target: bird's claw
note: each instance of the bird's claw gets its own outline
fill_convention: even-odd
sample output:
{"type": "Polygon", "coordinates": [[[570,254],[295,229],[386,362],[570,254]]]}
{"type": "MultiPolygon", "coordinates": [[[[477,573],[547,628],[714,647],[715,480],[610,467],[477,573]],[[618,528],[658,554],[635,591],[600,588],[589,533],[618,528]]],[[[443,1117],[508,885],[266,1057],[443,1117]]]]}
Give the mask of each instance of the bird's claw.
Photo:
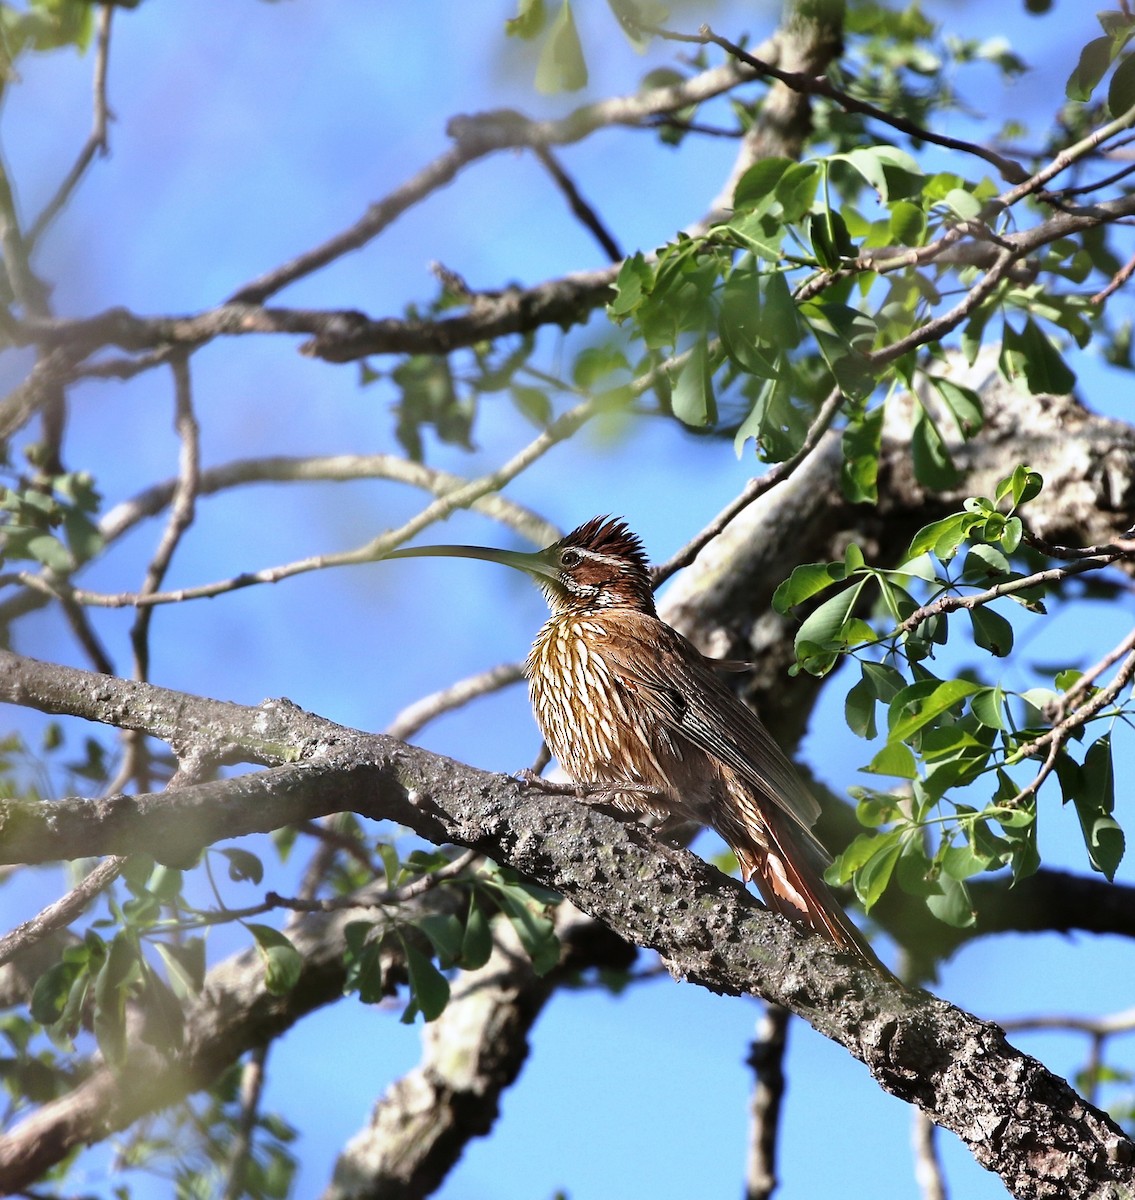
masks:
{"type": "Polygon", "coordinates": [[[573,783],[549,780],[541,776],[530,768],[524,768],[514,773],[514,777],[524,788],[535,790],[554,795],[569,795],[575,797],[585,794],[587,790],[573,783]]]}

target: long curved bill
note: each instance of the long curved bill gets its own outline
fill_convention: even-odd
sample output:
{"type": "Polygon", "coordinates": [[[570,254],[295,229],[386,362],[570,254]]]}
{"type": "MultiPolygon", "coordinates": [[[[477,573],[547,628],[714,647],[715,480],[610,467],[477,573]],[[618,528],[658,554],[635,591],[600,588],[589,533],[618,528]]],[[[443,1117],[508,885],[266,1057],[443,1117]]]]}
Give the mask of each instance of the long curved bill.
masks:
{"type": "Polygon", "coordinates": [[[382,557],[390,559],[416,557],[458,557],[484,560],[512,567],[532,576],[538,580],[542,578],[559,579],[559,570],[547,556],[547,551],[526,553],[488,547],[461,545],[437,545],[402,548],[392,551],[382,557]]]}

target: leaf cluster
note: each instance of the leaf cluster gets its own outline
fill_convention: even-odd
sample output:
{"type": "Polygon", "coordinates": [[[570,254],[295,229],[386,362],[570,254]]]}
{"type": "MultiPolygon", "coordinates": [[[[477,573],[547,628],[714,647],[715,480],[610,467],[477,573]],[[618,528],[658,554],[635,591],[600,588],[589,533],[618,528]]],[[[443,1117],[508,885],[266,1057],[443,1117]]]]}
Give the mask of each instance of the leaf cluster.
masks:
{"type": "MultiPolygon", "coordinates": [[[[795,641],[798,668],[824,675],[844,656],[856,659],[860,676],[846,694],[845,715],[849,728],[863,739],[884,741],[862,770],[901,781],[893,791],[857,788],[859,821],[872,832],[859,835],[831,868],[832,882],[852,885],[865,908],[875,904],[892,878],[944,920],[960,926],[974,920],[965,883],[974,874],[1009,867],[1016,881],[1038,869],[1036,800],[1012,772],[1035,752],[1036,739],[1050,736],[1049,717],[1081,676],[1076,670],[1054,670],[1051,689],[1035,688],[1018,693],[972,676],[942,679],[929,666],[937,650],[948,642],[951,620],[963,612],[969,621],[969,645],[997,658],[1007,656],[1013,647],[1014,624],[991,605],[1002,597],[1030,613],[1044,614],[1044,595],[1059,586],[1064,574],[1105,566],[1116,556],[1080,559],[1075,567],[1022,573],[1012,563],[1027,534],[1019,510],[1041,492],[1042,480],[1036,472],[1021,466],[998,484],[993,497],[970,497],[961,510],[926,526],[915,535],[902,561],[892,569],[868,565],[859,546],[850,544],[842,561],[801,565],[777,591],[773,607],[783,613],[833,591],[800,622],[795,641]],[[982,791],[988,796],[979,807],[956,797],[982,791]]],[[[1091,741],[1078,762],[1066,744],[1058,744],[1053,766],[1063,802],[1076,808],[1090,866],[1112,879],[1124,852],[1124,836],[1116,818],[1110,728],[1091,741]]],[[[1090,717],[1107,725],[1129,714],[1129,700],[1090,717]]],[[[1073,740],[1086,736],[1082,726],[1073,731],[1073,740]]]]}

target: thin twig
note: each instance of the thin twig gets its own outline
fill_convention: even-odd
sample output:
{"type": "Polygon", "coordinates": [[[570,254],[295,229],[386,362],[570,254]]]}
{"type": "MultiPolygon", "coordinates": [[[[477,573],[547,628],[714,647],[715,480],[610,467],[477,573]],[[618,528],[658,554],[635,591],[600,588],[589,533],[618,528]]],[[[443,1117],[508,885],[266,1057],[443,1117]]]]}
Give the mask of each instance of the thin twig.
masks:
{"type": "Polygon", "coordinates": [[[747,1060],[755,1075],[750,1108],[750,1129],[746,1181],[746,1200],[768,1200],[777,1187],[777,1143],[785,1088],[784,1059],[787,1035],[791,1014],[785,1007],[766,1002],[747,1060]]]}
{"type": "Polygon", "coordinates": [[[1135,163],[1129,163],[1112,174],[1103,178],[1086,184],[1059,189],[1053,196],[1062,200],[1066,200],[1078,195],[1090,194],[1103,188],[1112,186],[1121,181],[1135,171],[1135,163]]]}
{"type": "MultiPolygon", "coordinates": [[[[274,482],[345,482],[367,480],[392,480],[441,496],[468,485],[469,479],[390,454],[365,455],[301,456],[274,456],[238,460],[200,471],[197,496],[211,495],[240,486],[274,482]]],[[[156,515],[172,502],[179,482],[176,477],[154,485],[117,504],[101,518],[97,527],[105,547],[146,519],[156,515]]],[[[470,503],[469,508],[507,526],[538,547],[556,541],[561,532],[531,509],[501,495],[490,493],[470,503]]],[[[0,603],[0,627],[62,595],[47,589],[28,588],[0,603]]],[[[0,583],[7,585],[24,582],[18,573],[0,574],[0,583]]],[[[42,570],[37,577],[43,579],[48,573],[42,570]]]]}
{"type": "Polygon", "coordinates": [[[518,663],[497,664],[487,670],[460,680],[449,686],[424,697],[403,708],[394,718],[384,731],[389,735],[403,741],[414,735],[426,724],[442,714],[464,705],[475,699],[499,690],[524,678],[524,667],[518,663]]]}
{"type": "Polygon", "coordinates": [[[0,965],[8,962],[15,956],[57,930],[67,926],[119,875],[126,861],[125,857],[111,856],[104,859],[67,894],[44,908],[34,917],[16,927],[0,939],[0,965]]]}
{"type": "Polygon", "coordinates": [[[233,302],[259,304],[282,288],[368,243],[405,211],[452,180],[459,171],[481,157],[501,150],[575,143],[601,128],[617,125],[637,126],[659,115],[701,103],[748,80],[750,74],[732,62],[703,72],[682,82],[628,96],[612,98],[584,106],[557,120],[532,120],[510,109],[452,118],[446,130],[456,143],[431,163],[371,207],[357,223],[318,246],[241,287],[231,298],[233,302]]]}
{"type": "MultiPolygon", "coordinates": [[[[75,589],[72,593],[80,603],[111,608],[164,604],[211,597],[250,586],[272,583],[312,571],[373,562],[435,522],[441,520],[485,495],[498,490],[555,446],[573,434],[604,406],[601,399],[587,401],[570,409],[510,460],[496,470],[436,499],[395,531],[383,534],[352,550],[309,557],[278,566],[245,573],[222,580],[168,592],[107,594],[75,589]]],[[[21,576],[22,583],[54,595],[50,581],[28,574],[21,576]]]]}
{"type": "Polygon", "coordinates": [[[253,1139],[265,1077],[265,1065],[269,1048],[262,1046],[251,1051],[242,1068],[240,1087],[240,1116],[235,1129],[224,1196],[224,1200],[237,1200],[247,1194],[244,1181],[248,1165],[251,1159],[253,1139]]]}
{"type": "Polygon", "coordinates": [[[924,622],[936,616],[962,609],[973,610],[1001,597],[1013,595],[1036,586],[1058,582],[1085,572],[1103,569],[1121,559],[1129,556],[1134,546],[1116,543],[1119,548],[1096,557],[1081,559],[1064,566],[1051,568],[995,585],[984,591],[965,595],[946,595],[921,606],[912,612],[887,635],[888,640],[911,632],[924,622]]]}
{"type": "Polygon", "coordinates": [[[1093,685],[1098,677],[1135,648],[1135,629],[1125,639],[1110,651],[1098,662],[1084,672],[1059,700],[1060,714],[1064,713],[1078,701],[1079,697],[1093,685]]]}
{"type": "Polygon", "coordinates": [[[533,147],[533,152],[549,173],[566,198],[573,214],[592,234],[612,263],[622,262],[624,254],[593,208],[584,198],[557,158],[547,146],[540,145],[533,147]]]}
{"type": "Polygon", "coordinates": [[[1044,763],[1033,780],[1008,801],[1004,802],[1003,807],[1014,808],[1035,794],[1054,768],[1060,751],[1074,731],[1087,723],[1112,701],[1135,676],[1135,640],[1135,631],[1124,641],[1124,648],[1130,651],[1110,684],[1100,690],[1045,733],[1013,751],[1007,762],[1017,762],[1029,757],[1047,745],[1049,749],[1044,763]]]}
{"type": "Polygon", "coordinates": [[[31,225],[26,239],[29,250],[36,245],[45,231],[66,204],[88,169],[96,154],[106,155],[109,149],[108,138],[108,124],[111,116],[107,100],[107,74],[113,5],[106,2],[99,11],[92,85],[93,97],[92,129],[74,164],[54,194],[31,225]]]}
{"type": "MultiPolygon", "coordinates": [[[[380,535],[354,550],[314,556],[209,583],[167,592],[109,594],[80,589],[69,589],[79,603],[100,607],[114,608],[173,603],[211,597],[255,585],[273,583],[312,571],[374,562],[430,525],[500,489],[609,405],[604,395],[589,398],[565,412],[531,442],[500,467],[437,498],[396,530],[380,535]]],[[[633,397],[653,388],[660,373],[677,371],[688,360],[689,350],[662,362],[628,386],[633,397]]],[[[56,589],[48,578],[21,572],[20,583],[54,597],[56,589]]]]}
{"type": "MultiPolygon", "coordinates": [[[[200,478],[200,432],[193,408],[192,386],[187,355],[181,355],[171,361],[175,396],[175,428],[180,444],[178,478],[174,489],[169,517],[158,546],[147,568],[140,595],[151,596],[159,591],[181,538],[193,523],[200,478]]],[[[129,631],[135,659],[135,678],[146,682],[149,672],[149,649],[148,638],[153,612],[152,607],[141,606],[129,631]]]]}
{"type": "Polygon", "coordinates": [[[1090,297],[1090,303],[1097,305],[1101,304],[1124,285],[1135,271],[1135,255],[1133,255],[1114,275],[1105,287],[1090,297]]]}
{"type": "Polygon", "coordinates": [[[1096,557],[1108,553],[1116,548],[1116,542],[1084,547],[1071,547],[1052,543],[1026,529],[1022,533],[1022,540],[1028,545],[1038,550],[1047,557],[1070,561],[1096,557]]]}
{"type": "Polygon", "coordinates": [[[656,589],[673,574],[691,563],[705,546],[717,536],[742,511],[762,495],[789,478],[802,461],[812,452],[838,413],[845,397],[837,387],[827,397],[810,426],[803,442],[795,454],[773,467],[763,475],[752,479],[739,495],[717,514],[715,518],[667,561],[652,568],[652,583],[656,589]]]}
{"type": "Polygon", "coordinates": [[[1072,1031],[1103,1037],[1135,1032],[1135,1006],[1114,1014],[1102,1017],[1088,1017],[1072,1014],[1048,1014],[1000,1020],[996,1023],[1008,1033],[1043,1031],[1072,1031]]]}
{"type": "Polygon", "coordinates": [[[747,65],[760,76],[773,78],[792,90],[802,94],[822,96],[833,101],[846,111],[875,119],[915,139],[971,154],[994,166],[1005,180],[1016,182],[1026,179],[1028,174],[1020,164],[978,144],[942,135],[926,129],[907,119],[888,112],[838,89],[825,76],[814,76],[783,70],[746,52],[743,48],[718,35],[707,25],[703,24],[696,35],[678,33],[653,26],[643,27],[668,40],[697,44],[715,44],[735,59],[747,65]]]}
{"type": "MultiPolygon", "coordinates": [[[[241,459],[203,470],[199,479],[198,496],[212,495],[232,488],[260,483],[299,482],[347,482],[369,480],[391,480],[441,496],[468,485],[468,478],[390,454],[369,454],[365,455],[281,456],[241,459]]],[[[99,523],[99,531],[105,543],[114,540],[143,520],[156,515],[172,501],[178,480],[170,479],[152,486],[110,509],[99,523]]],[[[546,545],[560,536],[554,527],[529,508],[503,496],[491,494],[475,500],[469,507],[508,527],[538,545],[546,545]]]]}
{"type": "Polygon", "coordinates": [[[1038,193],[1056,176],[1081,159],[1098,148],[1103,142],[1129,128],[1135,121],[1135,105],[1117,118],[1094,131],[1059,153],[1045,166],[997,198],[997,203],[1006,207],[1010,207],[1024,197],[1038,193]]]}
{"type": "Polygon", "coordinates": [[[332,816],[319,821],[305,821],[298,823],[295,827],[298,831],[318,840],[324,844],[348,854],[361,866],[372,873],[377,873],[375,864],[368,853],[364,845],[359,839],[344,833],[323,821],[331,822],[343,814],[332,814],[332,816]]]}
{"type": "Polygon", "coordinates": [[[113,662],[93,627],[88,614],[67,591],[61,589],[57,594],[65,617],[77,640],[90,659],[95,669],[103,674],[116,674],[113,662]]]}
{"type": "Polygon", "coordinates": [[[937,1127],[923,1111],[916,1108],[913,1112],[912,1137],[915,1176],[924,1200],[947,1200],[948,1195],[943,1167],[938,1153],[937,1136],[937,1127]]]}
{"type": "Polygon", "coordinates": [[[404,904],[465,873],[483,857],[478,851],[467,850],[443,866],[420,876],[406,884],[370,895],[364,901],[357,895],[336,896],[322,899],[307,896],[285,897],[272,890],[266,891],[263,902],[240,908],[225,907],[218,898],[218,909],[198,912],[182,921],[161,926],[161,932],[185,930],[250,919],[277,910],[305,913],[332,913],[355,909],[384,909],[404,904]]]}

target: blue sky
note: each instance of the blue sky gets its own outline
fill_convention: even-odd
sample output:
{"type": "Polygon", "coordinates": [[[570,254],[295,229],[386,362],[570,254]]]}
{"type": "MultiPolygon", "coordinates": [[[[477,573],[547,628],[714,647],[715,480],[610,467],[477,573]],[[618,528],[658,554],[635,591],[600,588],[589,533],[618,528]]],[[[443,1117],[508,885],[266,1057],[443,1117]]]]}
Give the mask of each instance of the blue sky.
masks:
{"type": "MultiPolygon", "coordinates": [[[[118,303],[145,314],[196,310],[354,221],[371,203],[443,150],[448,116],[506,105],[548,115],[629,86],[668,49],[637,60],[597,0],[577,4],[594,79],[583,97],[540,97],[531,90],[529,52],[501,35],[510,4],[378,5],[365,0],[151,2],[117,20],[111,66],[112,147],[53,230],[38,263],[61,314],[84,315],[118,303]]],[[[615,999],[597,991],[558,995],[534,1031],[532,1056],[492,1138],[473,1144],[440,1193],[446,1200],[528,1200],[564,1189],[575,1199],[737,1195],[743,1170],[749,1073],[743,1062],[759,1005],[657,980],[615,999]]],[[[521,658],[544,615],[542,598],[517,575],[480,564],[413,562],[314,575],[156,614],[154,682],[250,704],[278,694],[345,724],[377,730],[414,697],[503,659],[521,658]]],[[[507,154],[477,164],[371,246],[283,293],[282,304],[355,307],[383,316],[434,293],[427,265],[436,258],[478,287],[536,281],[603,261],[531,157],[507,154]]],[[[206,466],[244,455],[394,450],[389,390],[359,387],[356,367],[313,364],[283,338],[248,339],[206,347],[192,367],[206,466]]],[[[625,514],[657,560],[668,556],[739,490],[753,469],[724,445],[655,421],[631,432],[585,431],[508,491],[566,528],[599,511],[625,514]]],[[[882,1094],[843,1050],[793,1022],[781,1171],[784,1200],[830,1194],[913,1196],[907,1107],[882,1094]]],[[[316,1193],[337,1151],[388,1083],[417,1060],[419,1032],[352,1000],[308,1019],[273,1051],[266,1102],[302,1128],[300,1196],[316,1193]]],[[[377,484],[251,489],[204,501],[168,580],[175,587],[361,543],[414,510],[419,497],[377,484]]],[[[1076,936],[984,939],[944,968],[938,993],[989,1018],[1046,1010],[1104,1014],[1130,1004],[1132,946],[1076,936]]],[[[561,155],[627,250],[652,247],[702,212],[729,166],[729,142],[661,153],[646,137],[607,132],[561,155]]],[[[74,393],[72,445],[112,503],[176,468],[169,379],[157,372],[132,383],[88,385],[74,393]]],[[[970,96],[990,111],[1033,120],[1038,140],[1080,45],[1095,33],[1089,5],[1060,0],[1046,19],[1028,18],[1020,4],[927,3],[927,11],[970,36],[1006,35],[1035,70],[1008,91],[979,67],[965,77],[970,96]]],[[[4,138],[24,214],[37,211],[88,128],[89,63],[67,53],[29,63],[5,103],[4,138]]],[[[422,744],[491,769],[511,771],[530,762],[538,741],[520,688],[425,730],[422,744]]],[[[835,683],[820,704],[803,754],[827,783],[845,790],[869,754],[841,725],[842,688],[835,683]]],[[[428,461],[471,476],[499,462],[532,436],[498,399],[485,404],[472,456],[431,445],[428,461]]],[[[1109,610],[1056,618],[1050,645],[1091,660],[1130,627],[1128,599],[1109,610]]],[[[84,578],[90,586],[118,590],[138,581],[161,529],[153,521],[135,531],[84,578]]],[[[59,620],[45,613],[26,622],[17,649],[84,665],[59,620]]],[[[1005,1193],[948,1135],[942,1143],[955,1193],[977,1200],[1005,1193]]],[[[1130,387],[1081,354],[1075,364],[1089,405],[1120,415],[1130,387]]],[[[1046,811],[1045,848],[1053,864],[1085,867],[1074,816],[1046,811]]],[[[709,19],[728,36],[771,29],[776,5],[716,5],[709,19]]],[[[1038,1034],[1018,1041],[1057,1070],[1074,1071],[1087,1049],[1078,1039],[1038,1034]]],[[[121,671],[129,670],[126,613],[97,614],[121,671]]],[[[441,540],[498,540],[482,518],[454,518],[441,540]]],[[[676,4],[672,24],[694,29],[706,8],[676,4]]],[[[8,889],[13,922],[32,903],[8,889]]],[[[973,126],[955,114],[945,131],[965,135],[973,126]]],[[[92,1184],[106,1159],[91,1156],[92,1184]]]]}

